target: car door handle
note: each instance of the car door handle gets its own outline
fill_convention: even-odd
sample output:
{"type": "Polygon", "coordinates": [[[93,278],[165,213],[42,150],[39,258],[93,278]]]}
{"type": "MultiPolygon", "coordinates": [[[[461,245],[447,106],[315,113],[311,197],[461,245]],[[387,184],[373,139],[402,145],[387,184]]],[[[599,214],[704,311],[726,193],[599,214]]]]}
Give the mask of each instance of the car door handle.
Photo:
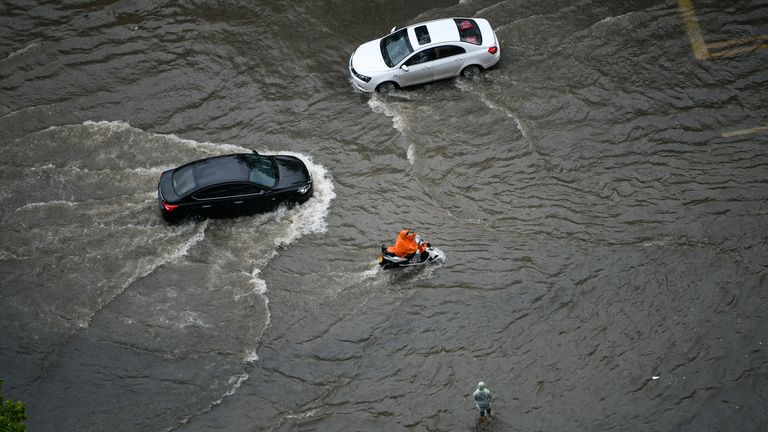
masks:
{"type": "Polygon", "coordinates": [[[212,206],[210,205],[203,205],[202,208],[209,208],[212,206]]]}
{"type": "Polygon", "coordinates": [[[234,204],[241,204],[245,201],[239,200],[241,201],[235,201],[234,204]]]}

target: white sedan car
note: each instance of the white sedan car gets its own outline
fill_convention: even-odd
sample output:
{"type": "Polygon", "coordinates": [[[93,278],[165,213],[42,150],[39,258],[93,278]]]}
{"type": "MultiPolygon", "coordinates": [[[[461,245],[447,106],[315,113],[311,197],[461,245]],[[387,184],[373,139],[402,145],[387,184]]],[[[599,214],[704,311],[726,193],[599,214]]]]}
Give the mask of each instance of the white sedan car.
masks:
{"type": "Polygon", "coordinates": [[[472,76],[495,65],[500,60],[500,51],[497,37],[488,21],[481,18],[447,18],[416,24],[397,30],[382,38],[371,41],[359,46],[350,58],[349,68],[353,84],[363,92],[387,92],[398,88],[461,75],[472,76]]]}

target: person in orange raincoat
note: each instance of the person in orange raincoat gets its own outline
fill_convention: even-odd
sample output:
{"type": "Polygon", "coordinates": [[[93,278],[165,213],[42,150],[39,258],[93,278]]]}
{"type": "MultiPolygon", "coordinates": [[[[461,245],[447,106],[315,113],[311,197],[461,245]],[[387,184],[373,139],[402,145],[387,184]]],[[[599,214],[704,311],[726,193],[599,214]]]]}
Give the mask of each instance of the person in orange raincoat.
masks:
{"type": "Polygon", "coordinates": [[[394,246],[386,248],[387,252],[403,258],[410,258],[417,252],[424,253],[429,245],[428,243],[423,241],[415,232],[413,229],[403,229],[398,235],[394,246]]]}

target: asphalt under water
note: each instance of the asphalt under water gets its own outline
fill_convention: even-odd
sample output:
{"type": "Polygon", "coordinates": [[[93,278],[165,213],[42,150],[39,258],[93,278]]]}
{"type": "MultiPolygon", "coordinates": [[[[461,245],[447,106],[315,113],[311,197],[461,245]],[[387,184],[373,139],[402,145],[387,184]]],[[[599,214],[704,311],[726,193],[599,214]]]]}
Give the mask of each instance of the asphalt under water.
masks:
{"type": "Polygon", "coordinates": [[[768,1],[661,1],[369,1],[131,1],[67,2],[5,0],[0,11],[0,368],[4,397],[26,402],[31,431],[476,430],[476,417],[470,397],[477,381],[484,380],[494,393],[496,417],[482,430],[609,430],[756,431],[768,429],[767,275],[768,257],[768,48],[768,1]],[[316,193],[306,205],[257,216],[163,225],[154,193],[161,171],[201,157],[249,150],[297,155],[309,161],[316,193]],[[386,33],[391,27],[446,16],[479,16],[489,19],[501,42],[502,61],[477,79],[453,79],[380,96],[355,93],[347,75],[347,58],[358,45],[386,33]],[[444,265],[412,271],[378,271],[375,254],[404,226],[414,227],[448,256],[444,265]]]}

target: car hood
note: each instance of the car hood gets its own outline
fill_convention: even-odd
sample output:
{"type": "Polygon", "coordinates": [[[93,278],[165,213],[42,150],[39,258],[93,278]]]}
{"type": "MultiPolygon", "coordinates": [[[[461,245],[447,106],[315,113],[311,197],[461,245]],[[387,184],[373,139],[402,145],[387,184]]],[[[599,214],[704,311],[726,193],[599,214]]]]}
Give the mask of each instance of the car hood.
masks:
{"type": "Polygon", "coordinates": [[[390,69],[384,61],[381,54],[380,43],[381,38],[366,43],[358,47],[358,49],[353,53],[351,61],[352,66],[358,73],[362,74],[385,71],[390,69]]]}
{"type": "Polygon", "coordinates": [[[300,186],[306,185],[307,183],[311,182],[311,177],[305,164],[299,159],[293,156],[283,155],[278,156],[274,156],[274,160],[277,166],[279,173],[278,183],[274,188],[282,188],[300,186]]]}

